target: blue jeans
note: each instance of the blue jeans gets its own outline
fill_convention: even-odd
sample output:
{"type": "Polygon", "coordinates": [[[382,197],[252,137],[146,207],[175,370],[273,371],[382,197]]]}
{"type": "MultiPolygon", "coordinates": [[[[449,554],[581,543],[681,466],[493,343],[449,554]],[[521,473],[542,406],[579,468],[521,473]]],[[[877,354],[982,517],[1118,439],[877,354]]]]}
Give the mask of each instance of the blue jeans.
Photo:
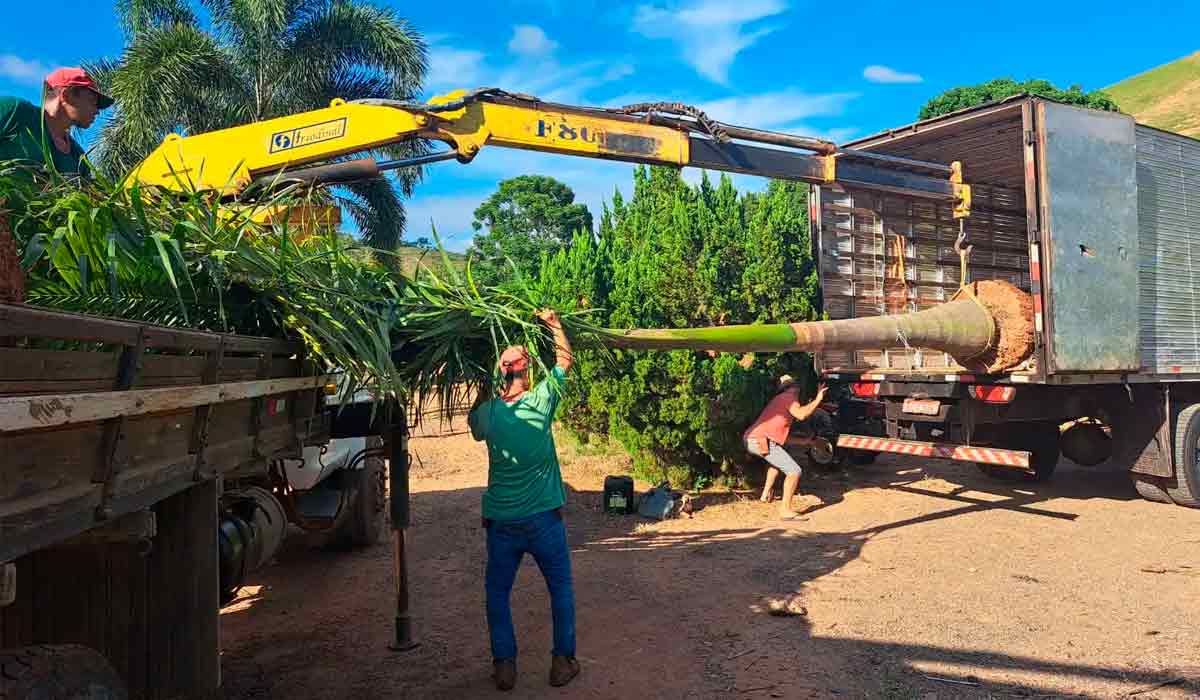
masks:
{"type": "Polygon", "coordinates": [[[487,561],[485,581],[487,618],[494,661],[516,659],[517,647],[510,604],[510,595],[517,571],[526,552],[531,554],[542,572],[550,594],[553,624],[553,655],[575,657],[575,605],[569,551],[564,523],[559,512],[555,509],[513,521],[491,521],[487,528],[487,561]]]}

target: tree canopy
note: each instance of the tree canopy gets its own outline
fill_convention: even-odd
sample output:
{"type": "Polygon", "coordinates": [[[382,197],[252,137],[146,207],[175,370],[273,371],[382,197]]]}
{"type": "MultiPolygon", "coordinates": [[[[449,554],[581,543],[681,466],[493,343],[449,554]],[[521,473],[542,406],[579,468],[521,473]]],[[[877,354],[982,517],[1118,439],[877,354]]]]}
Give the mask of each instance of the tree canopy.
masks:
{"type": "Polygon", "coordinates": [[[931,99],[919,110],[918,119],[923,120],[982,104],[1003,99],[1010,96],[1026,93],[1040,96],[1060,102],[1106,111],[1120,111],[1115,101],[1103,91],[1084,92],[1078,84],[1065,90],[1059,89],[1048,81],[1038,79],[1018,82],[1010,78],[999,78],[975,85],[952,88],[931,99]]]}
{"type": "Polygon", "coordinates": [[[497,190],[475,210],[473,226],[480,233],[475,236],[472,251],[478,276],[488,282],[498,281],[509,274],[509,260],[525,275],[536,275],[544,255],[552,255],[570,244],[575,233],[582,231],[592,234],[593,218],[586,206],[575,202],[575,194],[571,188],[552,177],[537,175],[524,175],[502,181],[497,190]]]}

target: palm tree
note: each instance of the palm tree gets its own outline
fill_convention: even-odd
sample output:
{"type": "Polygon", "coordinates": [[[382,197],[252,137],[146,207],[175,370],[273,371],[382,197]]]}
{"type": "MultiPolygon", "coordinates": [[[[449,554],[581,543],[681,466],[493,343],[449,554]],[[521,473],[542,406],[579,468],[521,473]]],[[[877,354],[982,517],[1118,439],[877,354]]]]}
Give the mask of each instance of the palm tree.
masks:
{"type": "MultiPolygon", "coordinates": [[[[120,60],[103,60],[89,66],[94,76],[116,98],[116,110],[99,135],[96,158],[102,170],[114,176],[129,171],[170,133],[200,133],[327,106],[331,99],[387,98],[409,101],[418,95],[427,67],[426,46],[420,35],[393,11],[353,0],[200,0],[210,20],[202,26],[189,0],[118,0],[117,6],[126,36],[126,46],[120,60]]],[[[395,177],[352,184],[332,195],[357,223],[367,245],[390,250],[400,241],[406,218],[401,196],[409,196],[420,175],[419,168],[397,170],[395,177]]],[[[423,151],[422,143],[408,143],[382,149],[380,155],[401,159],[423,151]]]]}

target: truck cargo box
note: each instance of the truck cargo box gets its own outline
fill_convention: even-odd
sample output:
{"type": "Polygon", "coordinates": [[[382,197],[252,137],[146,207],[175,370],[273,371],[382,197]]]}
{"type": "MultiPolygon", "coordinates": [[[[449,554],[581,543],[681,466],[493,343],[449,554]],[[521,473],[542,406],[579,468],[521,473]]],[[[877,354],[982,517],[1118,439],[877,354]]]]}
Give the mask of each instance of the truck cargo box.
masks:
{"type": "MultiPolygon", "coordinates": [[[[950,208],[914,198],[833,187],[814,187],[811,219],[826,312],[834,319],[916,311],[947,301],[960,286],[960,263],[953,243],[961,231],[972,248],[965,280],[1003,279],[1034,294],[1037,349],[1028,363],[992,380],[1047,383],[1144,381],[1200,375],[1200,301],[1194,291],[1200,270],[1200,225],[1200,141],[1138,125],[1128,115],[1077,108],[1025,95],[899,128],[850,143],[845,147],[928,161],[960,161],[975,194],[970,218],[954,220],[950,208]]],[[[817,366],[827,374],[895,374],[943,381],[961,379],[964,370],[943,353],[908,347],[899,338],[894,346],[877,350],[820,354],[817,366]]]]}

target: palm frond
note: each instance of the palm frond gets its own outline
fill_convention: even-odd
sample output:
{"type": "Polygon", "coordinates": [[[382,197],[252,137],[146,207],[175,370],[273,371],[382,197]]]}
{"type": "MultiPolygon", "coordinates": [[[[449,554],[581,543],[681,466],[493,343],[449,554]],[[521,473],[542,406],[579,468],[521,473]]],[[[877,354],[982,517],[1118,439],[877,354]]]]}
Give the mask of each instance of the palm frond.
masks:
{"type": "Polygon", "coordinates": [[[406,214],[404,206],[392,181],[388,178],[377,178],[371,180],[349,184],[346,188],[348,195],[338,197],[339,202],[345,206],[360,229],[363,242],[370,247],[386,251],[393,251],[401,240],[406,222],[406,214]]]}
{"type": "Polygon", "coordinates": [[[390,96],[399,99],[409,99],[418,93],[428,68],[427,47],[420,35],[390,9],[349,2],[328,2],[314,9],[295,26],[287,47],[288,54],[317,72],[345,71],[356,67],[374,69],[386,74],[392,81],[390,96]]]}
{"type": "Polygon", "coordinates": [[[119,21],[126,36],[133,36],[154,27],[176,24],[194,25],[197,19],[187,0],[116,0],[116,10],[119,21]]]}
{"type": "Polygon", "coordinates": [[[151,28],[139,34],[126,48],[119,66],[111,72],[109,88],[118,108],[101,131],[97,151],[105,170],[113,173],[129,171],[171,131],[195,131],[193,123],[206,121],[209,110],[241,99],[244,92],[237,67],[223,48],[209,35],[195,26],[177,25],[151,28]],[[206,93],[215,104],[196,105],[196,97],[206,93]]]}

